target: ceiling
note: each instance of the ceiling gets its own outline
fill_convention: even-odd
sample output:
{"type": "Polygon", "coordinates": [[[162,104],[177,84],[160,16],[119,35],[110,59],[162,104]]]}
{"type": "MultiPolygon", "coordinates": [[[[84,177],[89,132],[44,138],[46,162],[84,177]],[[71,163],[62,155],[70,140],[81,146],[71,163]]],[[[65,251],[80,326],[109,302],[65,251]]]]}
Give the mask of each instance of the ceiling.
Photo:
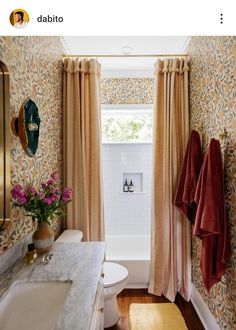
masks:
{"type": "MultiPolygon", "coordinates": [[[[133,54],[179,54],[184,53],[189,38],[185,36],[169,36],[147,37],[96,37],[68,36],[62,38],[68,54],[89,55],[93,55],[104,54],[108,55],[115,54],[122,54],[122,48],[129,47],[130,49],[124,51],[129,51],[133,54]]],[[[103,76],[131,76],[131,77],[135,76],[139,77],[146,76],[152,76],[155,58],[99,58],[102,68],[103,76]]]]}

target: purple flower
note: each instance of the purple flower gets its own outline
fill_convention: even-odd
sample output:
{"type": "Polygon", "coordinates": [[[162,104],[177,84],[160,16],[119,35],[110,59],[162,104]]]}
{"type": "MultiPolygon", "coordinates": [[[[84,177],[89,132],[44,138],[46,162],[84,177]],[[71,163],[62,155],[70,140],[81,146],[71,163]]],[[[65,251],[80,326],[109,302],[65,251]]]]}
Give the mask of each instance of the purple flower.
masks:
{"type": "Polygon", "coordinates": [[[51,178],[45,182],[44,181],[41,185],[43,189],[47,188],[47,187],[55,185],[56,182],[54,178],[51,178]]]}
{"type": "Polygon", "coordinates": [[[63,196],[61,200],[62,203],[65,204],[69,202],[70,198],[69,198],[65,196],[63,196]]]}
{"type": "Polygon", "coordinates": [[[23,188],[20,184],[17,184],[12,188],[18,190],[23,190],[23,188]]]}
{"type": "Polygon", "coordinates": [[[51,178],[52,179],[50,179],[46,182],[47,186],[47,187],[51,185],[54,185],[55,184],[55,180],[51,178]]]}
{"type": "Polygon", "coordinates": [[[43,199],[44,202],[49,205],[56,201],[56,199],[57,201],[59,196],[57,194],[53,194],[49,196],[48,196],[43,199]]]}
{"type": "Polygon", "coordinates": [[[34,187],[30,186],[27,188],[27,191],[33,195],[36,195],[37,193],[36,189],[34,187]]]}
{"type": "Polygon", "coordinates": [[[47,197],[43,199],[44,202],[49,205],[53,203],[53,201],[51,197],[47,197]]]}
{"type": "Polygon", "coordinates": [[[57,200],[58,200],[58,195],[57,194],[53,194],[52,193],[51,198],[53,202],[57,200]]]}
{"type": "Polygon", "coordinates": [[[21,205],[23,205],[27,203],[27,198],[26,197],[22,197],[18,199],[18,203],[21,205]]]}
{"type": "Polygon", "coordinates": [[[71,194],[72,190],[72,188],[64,188],[64,193],[67,193],[71,194]]]}
{"type": "Polygon", "coordinates": [[[13,199],[15,199],[20,195],[22,194],[22,186],[21,186],[18,184],[14,186],[11,191],[11,195],[13,199]]]}
{"type": "Polygon", "coordinates": [[[58,172],[54,171],[56,172],[54,172],[51,174],[51,178],[55,181],[57,180],[58,176],[58,172]]]}
{"type": "Polygon", "coordinates": [[[59,194],[59,192],[58,188],[54,187],[53,186],[50,190],[52,194],[59,194]]]}
{"type": "Polygon", "coordinates": [[[11,193],[12,199],[16,206],[22,206],[27,212],[31,212],[33,219],[37,219],[38,213],[44,205],[45,212],[44,216],[46,220],[50,216],[57,214],[63,210],[63,205],[71,201],[72,188],[65,188],[62,193],[60,191],[57,186],[57,180],[58,176],[57,172],[53,172],[48,180],[41,183],[41,189],[37,189],[30,185],[23,187],[21,185],[17,184],[12,188],[11,193]]]}
{"type": "Polygon", "coordinates": [[[11,195],[14,200],[16,200],[17,203],[21,204],[21,205],[26,203],[27,201],[26,195],[23,191],[22,188],[23,190],[22,186],[17,184],[17,185],[14,186],[11,191],[11,195]]]}
{"type": "Polygon", "coordinates": [[[68,202],[72,199],[71,198],[72,189],[70,188],[65,188],[63,192],[61,200],[63,204],[69,203],[68,202]]]}

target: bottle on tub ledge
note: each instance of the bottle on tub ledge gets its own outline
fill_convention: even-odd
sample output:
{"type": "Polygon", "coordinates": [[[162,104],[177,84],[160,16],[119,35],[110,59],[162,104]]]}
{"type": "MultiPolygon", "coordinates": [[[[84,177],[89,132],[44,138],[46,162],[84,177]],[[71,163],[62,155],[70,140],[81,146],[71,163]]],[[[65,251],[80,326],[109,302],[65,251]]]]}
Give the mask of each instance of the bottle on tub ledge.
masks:
{"type": "Polygon", "coordinates": [[[134,192],[134,186],[132,180],[130,180],[130,183],[128,187],[128,191],[130,192],[134,192]]]}
{"type": "Polygon", "coordinates": [[[129,186],[126,178],[124,185],[123,183],[123,192],[129,192],[129,186]]]}

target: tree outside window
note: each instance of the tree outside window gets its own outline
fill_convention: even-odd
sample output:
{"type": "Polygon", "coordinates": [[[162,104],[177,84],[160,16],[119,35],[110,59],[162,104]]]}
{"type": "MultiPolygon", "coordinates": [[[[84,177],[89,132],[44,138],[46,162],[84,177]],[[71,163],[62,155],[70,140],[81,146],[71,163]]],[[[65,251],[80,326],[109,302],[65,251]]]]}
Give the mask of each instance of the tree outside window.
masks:
{"type": "Polygon", "coordinates": [[[152,137],[153,117],[151,109],[145,110],[137,110],[133,109],[129,110],[123,109],[118,111],[113,109],[109,110],[102,111],[102,138],[103,142],[108,143],[117,143],[121,142],[130,143],[139,143],[152,142],[152,137]]]}

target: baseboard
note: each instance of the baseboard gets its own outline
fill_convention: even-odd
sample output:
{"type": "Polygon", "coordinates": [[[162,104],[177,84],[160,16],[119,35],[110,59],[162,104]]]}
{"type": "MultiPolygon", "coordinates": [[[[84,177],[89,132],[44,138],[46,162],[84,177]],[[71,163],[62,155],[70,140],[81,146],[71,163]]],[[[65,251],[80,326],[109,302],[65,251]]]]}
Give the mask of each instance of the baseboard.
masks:
{"type": "Polygon", "coordinates": [[[148,287],[148,283],[128,283],[125,288],[128,289],[147,289],[148,287]]]}
{"type": "Polygon", "coordinates": [[[192,294],[191,301],[203,325],[205,329],[206,330],[220,330],[220,328],[215,319],[213,315],[206,304],[198,291],[194,285],[192,283],[192,294]]]}

